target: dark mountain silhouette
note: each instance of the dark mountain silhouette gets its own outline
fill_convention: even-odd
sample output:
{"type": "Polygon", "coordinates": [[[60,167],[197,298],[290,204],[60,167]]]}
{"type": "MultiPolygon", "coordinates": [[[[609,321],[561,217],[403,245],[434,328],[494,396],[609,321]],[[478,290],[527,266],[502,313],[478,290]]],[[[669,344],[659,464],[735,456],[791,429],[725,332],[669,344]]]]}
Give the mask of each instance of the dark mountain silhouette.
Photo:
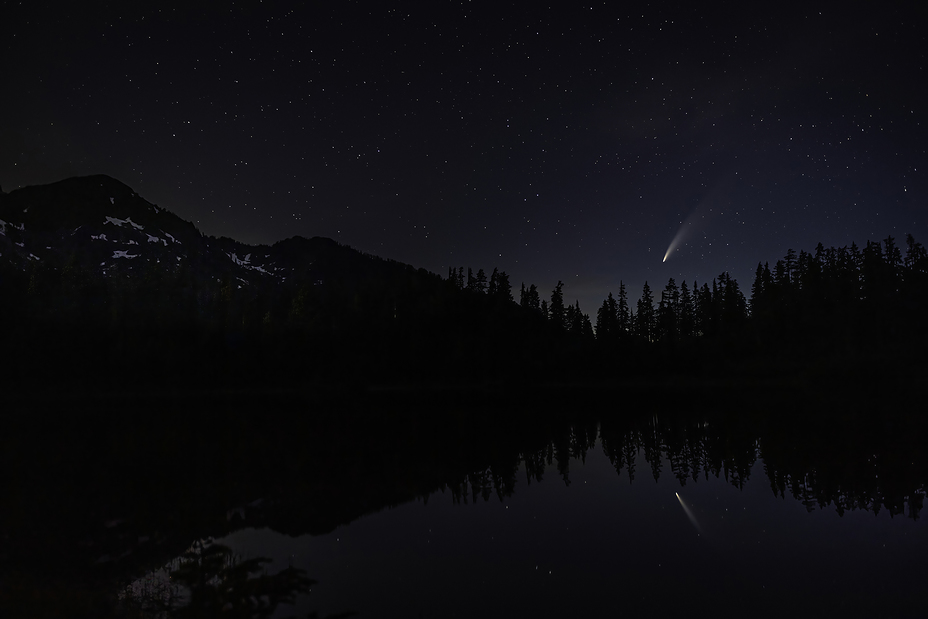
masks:
{"type": "Polygon", "coordinates": [[[123,183],[104,175],[68,179],[45,186],[26,187],[1,196],[0,217],[3,233],[0,237],[0,251],[7,266],[28,271],[32,263],[41,263],[45,269],[61,269],[76,265],[94,275],[109,275],[139,272],[156,264],[166,273],[192,268],[197,277],[209,279],[230,276],[240,285],[264,287],[289,280],[318,283],[332,277],[347,279],[380,276],[391,269],[405,270],[406,266],[378,260],[337,244],[330,239],[293,237],[270,246],[262,245],[252,246],[230,239],[204,236],[193,224],[145,200],[123,183]]]}
{"type": "Polygon", "coordinates": [[[212,386],[307,383],[336,380],[435,380],[447,369],[475,368],[483,363],[486,335],[474,333],[476,325],[486,326],[487,318],[470,320],[466,315],[508,306],[490,321],[499,328],[517,313],[505,274],[499,274],[495,294],[481,300],[426,270],[362,253],[327,238],[290,238],[269,246],[244,244],[232,239],[203,236],[194,225],[143,199],[125,184],[106,176],[91,176],[17,190],[0,197],[0,282],[5,300],[0,319],[18,326],[8,339],[5,374],[13,385],[64,383],[77,387],[106,380],[110,386],[165,385],[212,386]]]}
{"type": "Polygon", "coordinates": [[[908,383],[924,368],[928,331],[922,318],[928,309],[928,251],[908,234],[904,255],[892,237],[857,248],[816,248],[814,253],[790,251],[772,267],[759,264],[749,300],[727,272],[706,283],[669,281],[661,291],[646,284],[638,301],[631,304],[624,286],[596,312],[596,332],[588,315],[566,299],[561,281],[548,296],[523,284],[516,304],[507,274],[498,270],[451,268],[446,278],[412,266],[359,252],[330,239],[293,237],[268,246],[205,236],[192,224],[142,198],[125,184],[106,176],[91,176],[0,194],[0,320],[8,328],[0,370],[10,386],[21,389],[57,386],[82,389],[298,387],[331,383],[476,386],[524,384],[701,380],[755,382],[775,380],[839,381],[859,385],[888,381],[908,383]]]}
{"type": "Polygon", "coordinates": [[[809,508],[864,509],[918,517],[923,505],[925,366],[928,254],[909,236],[904,257],[891,238],[868,246],[787,253],[773,268],[759,264],[749,300],[727,273],[701,284],[670,281],[630,303],[624,285],[597,313],[596,332],[578,305],[565,300],[562,282],[548,295],[524,284],[516,303],[506,273],[457,267],[446,278],[397,262],[367,255],[328,239],[295,237],[262,247],[202,235],[192,224],[148,202],[114,178],[94,176],[0,194],[0,387],[4,396],[0,456],[10,478],[9,509],[0,514],[1,560],[21,599],[52,598],[44,592],[62,589],[75,599],[54,598],[51,609],[102,604],[124,578],[178,555],[194,540],[249,526],[268,526],[293,534],[324,532],[380,509],[447,488],[459,502],[510,496],[517,476],[539,481],[547,463],[557,462],[558,476],[568,483],[570,456],[583,457],[598,437],[614,466],[633,480],[639,451],[652,469],[640,476],[674,475],[682,485],[713,474],[740,487],[762,457],[772,493],[798,497],[809,508]],[[818,390],[816,383],[828,380],[840,387],[818,390]]]}

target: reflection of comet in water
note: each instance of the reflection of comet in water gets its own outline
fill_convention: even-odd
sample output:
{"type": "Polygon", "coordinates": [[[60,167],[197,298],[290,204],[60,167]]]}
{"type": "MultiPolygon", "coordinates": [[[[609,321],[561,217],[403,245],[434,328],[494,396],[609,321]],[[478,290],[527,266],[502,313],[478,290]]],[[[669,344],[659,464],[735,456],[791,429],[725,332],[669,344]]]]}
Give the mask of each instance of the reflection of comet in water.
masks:
{"type": "Polygon", "coordinates": [[[686,505],[678,493],[675,493],[684,511],[693,525],[696,529],[699,535],[703,535],[701,528],[690,509],[686,505]]]}

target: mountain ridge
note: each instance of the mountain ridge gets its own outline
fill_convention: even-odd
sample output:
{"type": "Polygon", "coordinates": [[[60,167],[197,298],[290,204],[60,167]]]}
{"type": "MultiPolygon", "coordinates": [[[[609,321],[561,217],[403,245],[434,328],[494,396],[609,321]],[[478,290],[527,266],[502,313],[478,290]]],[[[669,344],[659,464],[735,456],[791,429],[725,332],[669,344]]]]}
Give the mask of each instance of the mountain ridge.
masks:
{"type": "Polygon", "coordinates": [[[139,270],[139,264],[153,261],[169,271],[172,263],[189,260],[208,277],[219,277],[227,273],[249,285],[265,286],[291,277],[316,282],[332,276],[346,276],[337,266],[338,261],[357,267],[370,257],[328,238],[293,236],[270,245],[250,245],[228,237],[205,236],[193,223],[181,218],[172,211],[147,201],[126,184],[105,174],[67,178],[50,184],[22,187],[0,197],[0,260],[25,272],[31,262],[44,262],[51,268],[60,269],[75,260],[87,271],[108,275],[139,270]]]}
{"type": "Polygon", "coordinates": [[[95,175],[18,189],[0,198],[0,324],[15,325],[6,341],[7,356],[0,358],[0,384],[28,392],[37,385],[58,384],[67,389],[98,389],[100,384],[156,389],[182,384],[190,388],[317,384],[330,381],[390,380],[414,366],[434,376],[439,370],[434,358],[457,365],[477,339],[458,316],[497,301],[464,293],[436,274],[400,262],[363,253],[328,238],[294,236],[269,245],[249,245],[227,237],[206,236],[191,223],[150,202],[116,179],[95,175]],[[449,324],[455,331],[457,354],[447,355],[449,324]]]}

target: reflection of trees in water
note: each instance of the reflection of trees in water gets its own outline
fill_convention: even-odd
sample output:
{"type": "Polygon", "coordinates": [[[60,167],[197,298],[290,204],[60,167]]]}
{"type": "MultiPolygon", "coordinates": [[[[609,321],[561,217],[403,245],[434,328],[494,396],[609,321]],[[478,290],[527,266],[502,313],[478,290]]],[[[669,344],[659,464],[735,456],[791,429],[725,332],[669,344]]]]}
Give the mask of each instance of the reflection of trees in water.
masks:
{"type": "MultiPolygon", "coordinates": [[[[260,557],[248,559],[236,555],[227,547],[208,540],[197,540],[187,552],[160,571],[169,575],[169,580],[156,574],[131,584],[121,597],[123,614],[144,617],[216,617],[261,619],[273,616],[281,604],[292,605],[298,594],[308,593],[315,581],[308,578],[304,570],[290,566],[274,574],[269,574],[266,567],[270,559],[260,557]]],[[[355,613],[347,612],[336,617],[348,617],[355,613]]]]}
{"type": "Polygon", "coordinates": [[[861,509],[876,513],[885,508],[893,516],[903,514],[917,520],[922,508],[925,495],[925,478],[928,465],[924,447],[925,419],[916,415],[899,415],[895,417],[876,415],[850,415],[840,420],[819,419],[800,425],[785,423],[774,428],[765,436],[763,453],[766,471],[773,493],[784,497],[787,491],[804,504],[809,511],[833,504],[838,512],[861,509]]]}
{"type": "Polygon", "coordinates": [[[618,474],[641,484],[643,458],[656,478],[670,473],[681,485],[714,476],[742,488],[759,458],[775,495],[791,494],[811,509],[834,504],[839,513],[853,509],[919,516],[928,479],[928,454],[923,443],[928,423],[917,403],[907,406],[882,395],[857,402],[855,395],[815,400],[797,390],[777,397],[750,390],[737,398],[723,389],[657,397],[643,388],[637,396],[619,392],[595,395],[578,404],[576,393],[487,405],[483,393],[455,405],[452,397],[424,397],[419,401],[402,392],[392,400],[378,393],[352,407],[340,402],[236,397],[236,401],[203,398],[177,405],[170,399],[86,404],[82,415],[10,415],[0,436],[0,454],[8,470],[29,472],[9,478],[0,527],[24,533],[4,541],[4,564],[19,571],[24,599],[57,599],[45,594],[49,568],[41,557],[57,555],[59,576],[89,607],[108,603],[119,583],[183,553],[192,539],[223,536],[242,526],[268,526],[288,535],[324,534],[365,515],[449,488],[456,501],[511,497],[517,484],[539,482],[549,469],[569,484],[571,459],[584,460],[597,439],[618,474]],[[66,518],[59,505],[72,506],[66,518]],[[651,408],[658,416],[639,414],[651,408]]]}
{"type": "Polygon", "coordinates": [[[466,472],[447,482],[456,502],[489,498],[494,494],[501,500],[513,493],[520,464],[524,465],[527,483],[543,481],[545,468],[553,464],[566,485],[570,484],[570,459],[583,461],[597,439],[619,476],[625,473],[633,484],[637,473],[636,460],[642,454],[656,482],[668,467],[681,486],[713,476],[743,490],[758,459],[763,459],[765,471],[774,494],[783,498],[787,491],[810,510],[834,505],[839,514],[858,508],[876,513],[885,507],[893,515],[905,513],[917,520],[924,498],[925,454],[918,444],[894,432],[888,436],[879,432],[860,432],[861,428],[813,427],[806,423],[782,423],[771,429],[767,422],[728,419],[722,422],[665,418],[656,415],[640,420],[604,419],[601,423],[569,424],[546,428],[550,433],[508,459],[491,461],[483,468],[466,472]]]}

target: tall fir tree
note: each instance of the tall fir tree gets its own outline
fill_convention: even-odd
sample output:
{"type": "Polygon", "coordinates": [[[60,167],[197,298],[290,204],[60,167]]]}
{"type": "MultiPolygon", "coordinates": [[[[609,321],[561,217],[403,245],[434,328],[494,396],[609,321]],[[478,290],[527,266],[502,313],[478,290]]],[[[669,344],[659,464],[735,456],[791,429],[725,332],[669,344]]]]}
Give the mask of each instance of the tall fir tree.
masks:
{"type": "Polygon", "coordinates": [[[559,280],[555,288],[552,292],[550,305],[548,309],[550,315],[550,319],[554,325],[556,329],[562,330],[566,330],[566,317],[565,308],[563,300],[563,288],[564,284],[559,280]]]}
{"type": "Polygon", "coordinates": [[[642,293],[637,303],[637,319],[636,330],[638,335],[647,341],[653,341],[655,338],[655,313],[653,303],[653,294],[646,280],[642,288],[642,293]]]}
{"type": "Polygon", "coordinates": [[[619,337],[625,337],[632,332],[633,326],[631,311],[628,302],[627,291],[624,283],[620,279],[620,284],[617,302],[617,307],[616,324],[617,332],[619,337]]]}
{"type": "Polygon", "coordinates": [[[596,329],[596,338],[601,341],[609,341],[613,340],[617,337],[618,309],[618,305],[611,292],[610,292],[597,312],[596,329]]]}

